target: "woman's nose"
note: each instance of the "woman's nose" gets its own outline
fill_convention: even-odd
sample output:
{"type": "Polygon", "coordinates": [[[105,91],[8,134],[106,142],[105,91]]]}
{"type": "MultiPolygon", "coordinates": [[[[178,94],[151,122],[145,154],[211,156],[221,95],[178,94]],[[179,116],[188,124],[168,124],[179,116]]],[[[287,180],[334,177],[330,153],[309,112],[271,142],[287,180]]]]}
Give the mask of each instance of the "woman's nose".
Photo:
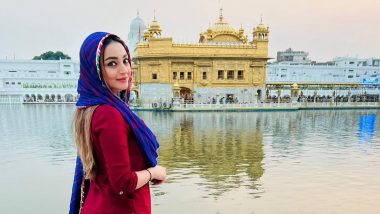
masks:
{"type": "Polygon", "coordinates": [[[129,72],[131,69],[129,65],[130,64],[126,65],[122,64],[120,71],[120,73],[124,73],[122,74],[126,73],[130,73],[129,72]]]}

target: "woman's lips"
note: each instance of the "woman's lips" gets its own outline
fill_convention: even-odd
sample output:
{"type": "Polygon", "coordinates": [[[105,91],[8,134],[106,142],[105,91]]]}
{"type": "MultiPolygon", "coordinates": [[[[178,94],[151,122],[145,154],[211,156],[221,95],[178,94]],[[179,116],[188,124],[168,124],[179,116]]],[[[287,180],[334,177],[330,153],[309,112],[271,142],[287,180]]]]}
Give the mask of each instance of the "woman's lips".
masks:
{"type": "Polygon", "coordinates": [[[118,78],[117,81],[126,82],[127,80],[127,78],[118,78]]]}

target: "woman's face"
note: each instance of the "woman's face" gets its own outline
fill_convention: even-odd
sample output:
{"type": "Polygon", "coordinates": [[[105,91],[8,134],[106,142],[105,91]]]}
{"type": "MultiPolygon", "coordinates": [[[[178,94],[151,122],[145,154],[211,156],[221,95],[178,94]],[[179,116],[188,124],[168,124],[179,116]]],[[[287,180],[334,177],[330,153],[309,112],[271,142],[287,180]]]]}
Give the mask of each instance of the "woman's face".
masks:
{"type": "Polygon", "coordinates": [[[104,79],[107,84],[111,90],[115,95],[121,91],[127,89],[129,84],[129,80],[132,75],[132,71],[130,65],[128,61],[128,55],[123,45],[118,42],[113,41],[104,49],[104,57],[102,73],[104,79]]]}

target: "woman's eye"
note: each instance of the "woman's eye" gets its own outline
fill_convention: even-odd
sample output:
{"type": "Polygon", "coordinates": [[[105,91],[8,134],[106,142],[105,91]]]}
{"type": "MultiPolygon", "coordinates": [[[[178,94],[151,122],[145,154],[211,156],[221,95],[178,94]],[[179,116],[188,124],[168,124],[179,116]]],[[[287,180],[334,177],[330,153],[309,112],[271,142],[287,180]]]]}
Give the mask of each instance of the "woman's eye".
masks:
{"type": "Polygon", "coordinates": [[[116,62],[112,61],[108,63],[107,66],[116,66],[117,65],[116,62]]]}
{"type": "Polygon", "coordinates": [[[124,59],[123,62],[125,64],[129,64],[129,63],[128,59],[124,59]]]}

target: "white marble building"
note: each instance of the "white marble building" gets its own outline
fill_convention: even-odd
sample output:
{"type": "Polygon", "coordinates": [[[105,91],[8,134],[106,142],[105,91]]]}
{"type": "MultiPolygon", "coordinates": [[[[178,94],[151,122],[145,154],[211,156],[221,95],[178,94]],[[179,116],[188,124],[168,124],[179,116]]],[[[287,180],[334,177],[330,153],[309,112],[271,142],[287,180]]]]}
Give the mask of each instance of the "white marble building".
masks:
{"type": "Polygon", "coordinates": [[[137,17],[135,17],[132,21],[130,25],[130,31],[128,35],[127,44],[129,48],[131,56],[133,57],[136,54],[134,54],[137,43],[143,41],[143,35],[146,28],[146,26],[143,20],[140,18],[139,13],[137,13],[137,17]]]}
{"type": "Polygon", "coordinates": [[[8,103],[37,102],[73,102],[77,97],[77,92],[76,92],[79,75],[79,63],[71,60],[0,60],[0,103],[8,103]]]}
{"type": "MultiPolygon", "coordinates": [[[[303,90],[304,95],[310,95],[314,94],[318,85],[330,85],[331,87],[326,87],[325,89],[318,89],[318,95],[331,95],[332,87],[336,88],[341,95],[347,95],[348,91],[353,94],[360,94],[366,91],[366,93],[379,94],[380,74],[380,59],[362,59],[350,57],[339,57],[334,59],[334,61],[326,63],[301,62],[283,62],[268,64],[267,69],[266,81],[267,85],[276,84],[290,85],[296,83],[299,85],[309,85],[309,89],[303,90]]],[[[281,95],[290,94],[290,90],[283,89],[281,95]]],[[[277,93],[274,89],[270,94],[277,93]]]]}

